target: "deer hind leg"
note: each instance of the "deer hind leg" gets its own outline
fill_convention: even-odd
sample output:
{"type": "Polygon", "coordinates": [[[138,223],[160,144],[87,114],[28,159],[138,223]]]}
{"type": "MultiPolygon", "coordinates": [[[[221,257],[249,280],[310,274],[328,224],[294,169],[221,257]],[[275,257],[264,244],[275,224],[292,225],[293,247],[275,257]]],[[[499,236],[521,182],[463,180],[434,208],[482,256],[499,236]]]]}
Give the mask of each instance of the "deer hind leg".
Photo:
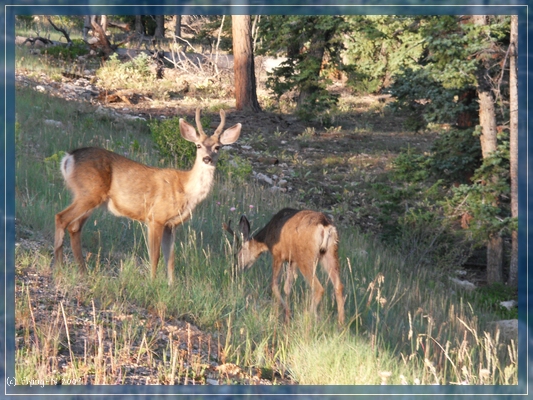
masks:
{"type": "Polygon", "coordinates": [[[335,249],[329,248],[323,256],[321,260],[321,264],[327,273],[329,278],[333,284],[335,293],[338,313],[338,319],[339,325],[343,325],[345,320],[344,306],[345,302],[345,298],[343,294],[343,285],[340,278],[340,271],[337,253],[335,249]]]}
{"type": "Polygon", "coordinates": [[[174,252],[175,232],[175,228],[165,226],[163,231],[162,244],[162,248],[163,254],[167,267],[168,279],[169,285],[172,285],[174,276],[174,252]]]}
{"type": "Polygon", "coordinates": [[[81,217],[75,221],[68,225],[67,229],[70,235],[71,239],[71,246],[73,253],[75,259],[84,273],[87,269],[85,261],[82,252],[81,239],[81,235],[83,226],[89,217],[92,212],[88,212],[81,217]]]}
{"type": "Polygon", "coordinates": [[[317,317],[317,309],[320,302],[324,293],[324,289],[317,277],[315,273],[316,269],[316,262],[309,262],[304,265],[300,266],[300,270],[305,279],[310,286],[312,291],[312,297],[310,311],[317,317]]]}
{"type": "Polygon", "coordinates": [[[63,264],[63,243],[65,231],[68,228],[71,238],[71,244],[75,258],[82,269],[86,270],[85,263],[81,254],[81,231],[84,223],[90,215],[92,211],[98,204],[90,203],[75,202],[55,216],[55,229],[54,252],[54,266],[63,264]]]}

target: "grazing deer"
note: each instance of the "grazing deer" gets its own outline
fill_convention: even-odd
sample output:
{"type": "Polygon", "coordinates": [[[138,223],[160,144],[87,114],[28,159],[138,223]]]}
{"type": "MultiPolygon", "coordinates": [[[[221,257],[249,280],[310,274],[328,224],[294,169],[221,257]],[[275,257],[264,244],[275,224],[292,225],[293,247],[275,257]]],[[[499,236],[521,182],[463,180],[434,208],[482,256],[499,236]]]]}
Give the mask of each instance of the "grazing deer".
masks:
{"type": "Polygon", "coordinates": [[[73,195],[73,203],[55,216],[54,264],[61,264],[63,260],[63,248],[64,230],[67,229],[70,235],[73,254],[82,271],[86,270],[81,245],[81,232],[84,224],[94,209],[99,206],[103,206],[116,216],[123,216],[146,223],[148,230],[148,247],[151,266],[151,278],[155,279],[161,246],[167,267],[169,284],[173,283],[174,267],[173,251],[176,227],[189,219],[194,209],[209,193],[213,184],[215,168],[219,150],[221,146],[234,143],[239,137],[242,125],[239,123],[223,131],[225,120],[224,110],[220,111],[221,122],[212,136],[207,136],[203,131],[200,120],[200,109],[196,109],[196,123],[198,131],[183,119],[178,120],[182,137],[196,144],[197,149],[195,163],[191,170],[185,171],[168,168],[157,168],[144,165],[112,152],[99,148],[80,148],[66,155],[61,162],[61,171],[68,187],[73,195]]]}
{"type": "MultiPolygon", "coordinates": [[[[294,209],[286,208],[280,211],[258,232],[252,237],[250,233],[250,224],[246,217],[242,215],[239,225],[243,238],[243,242],[237,255],[237,269],[242,270],[250,268],[259,256],[264,252],[269,251],[273,258],[272,293],[285,310],[286,320],[290,319],[290,310],[286,302],[282,299],[278,284],[279,276],[283,262],[288,262],[286,278],[284,289],[286,300],[288,300],[296,272],[297,267],[313,290],[311,310],[316,316],[317,307],[321,300],[324,290],[315,273],[317,264],[320,263],[328,275],[334,286],[338,313],[338,321],[340,325],[344,324],[344,307],[343,284],[341,283],[337,247],[338,237],[337,230],[323,213],[307,210],[298,211],[294,209]]],[[[223,224],[224,229],[234,236],[230,225],[223,224]]]]}

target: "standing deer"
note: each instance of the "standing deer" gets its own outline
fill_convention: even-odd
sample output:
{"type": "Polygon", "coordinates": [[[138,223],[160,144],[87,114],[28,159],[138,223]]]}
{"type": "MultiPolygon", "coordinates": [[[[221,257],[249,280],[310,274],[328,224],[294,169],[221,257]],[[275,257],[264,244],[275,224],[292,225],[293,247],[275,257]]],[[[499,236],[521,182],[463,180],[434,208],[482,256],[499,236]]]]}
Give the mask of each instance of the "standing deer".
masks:
{"type": "MultiPolygon", "coordinates": [[[[295,276],[297,267],[313,290],[311,310],[316,316],[318,306],[324,293],[324,289],[315,274],[317,264],[320,263],[328,275],[334,286],[338,313],[338,321],[340,325],[345,324],[343,286],[340,279],[337,242],[338,238],[337,230],[323,213],[307,210],[298,211],[294,209],[286,208],[280,211],[260,230],[252,237],[250,233],[250,225],[248,219],[243,215],[240,220],[239,226],[243,236],[243,242],[237,256],[237,269],[242,270],[250,268],[259,256],[264,252],[269,251],[273,258],[272,293],[285,310],[286,320],[290,319],[290,308],[282,298],[278,285],[281,268],[284,262],[288,264],[284,290],[287,301],[295,276]]],[[[229,223],[222,225],[230,234],[234,235],[229,223]]]]}
{"type": "Polygon", "coordinates": [[[157,168],[144,165],[112,152],[99,148],[80,148],[66,155],[61,162],[61,171],[68,187],[73,195],[73,203],[55,216],[54,264],[61,264],[63,260],[63,241],[66,228],[69,232],[73,254],[82,271],[86,271],[85,261],[82,255],[81,240],[81,232],[84,224],[94,209],[99,206],[103,206],[116,216],[123,216],[146,223],[148,230],[148,247],[151,266],[151,278],[155,279],[161,246],[167,267],[169,284],[173,283],[174,269],[174,256],[173,252],[176,227],[189,219],[194,209],[209,193],[213,185],[215,168],[219,150],[221,146],[234,143],[239,137],[242,125],[239,123],[223,131],[225,123],[225,112],[220,110],[221,123],[212,136],[207,136],[203,131],[200,120],[200,109],[196,109],[196,123],[198,131],[183,119],[178,120],[182,137],[196,144],[197,149],[195,163],[191,170],[185,171],[168,168],[157,168]]]}

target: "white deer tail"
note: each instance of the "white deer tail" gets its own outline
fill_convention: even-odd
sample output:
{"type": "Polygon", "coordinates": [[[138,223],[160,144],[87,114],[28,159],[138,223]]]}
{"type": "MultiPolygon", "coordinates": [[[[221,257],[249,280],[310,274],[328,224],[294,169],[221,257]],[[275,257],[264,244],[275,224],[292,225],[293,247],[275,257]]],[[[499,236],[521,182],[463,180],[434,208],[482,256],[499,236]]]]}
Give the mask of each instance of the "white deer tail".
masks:
{"type": "Polygon", "coordinates": [[[332,225],[325,226],[321,225],[318,231],[320,235],[320,239],[319,250],[321,254],[326,253],[329,247],[336,244],[338,241],[338,234],[336,228],[332,225]]]}

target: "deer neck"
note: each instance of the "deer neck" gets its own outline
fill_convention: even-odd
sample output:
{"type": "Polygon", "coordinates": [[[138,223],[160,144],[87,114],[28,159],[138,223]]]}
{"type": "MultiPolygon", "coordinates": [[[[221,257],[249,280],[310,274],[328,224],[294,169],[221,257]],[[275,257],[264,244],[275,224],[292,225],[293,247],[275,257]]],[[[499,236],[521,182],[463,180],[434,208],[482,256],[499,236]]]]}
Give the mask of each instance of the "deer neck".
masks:
{"type": "Polygon", "coordinates": [[[200,159],[196,159],[194,166],[188,173],[188,178],[185,187],[185,191],[187,194],[189,206],[191,210],[195,208],[195,206],[206,198],[210,192],[214,181],[215,166],[206,164],[200,159]]]}

